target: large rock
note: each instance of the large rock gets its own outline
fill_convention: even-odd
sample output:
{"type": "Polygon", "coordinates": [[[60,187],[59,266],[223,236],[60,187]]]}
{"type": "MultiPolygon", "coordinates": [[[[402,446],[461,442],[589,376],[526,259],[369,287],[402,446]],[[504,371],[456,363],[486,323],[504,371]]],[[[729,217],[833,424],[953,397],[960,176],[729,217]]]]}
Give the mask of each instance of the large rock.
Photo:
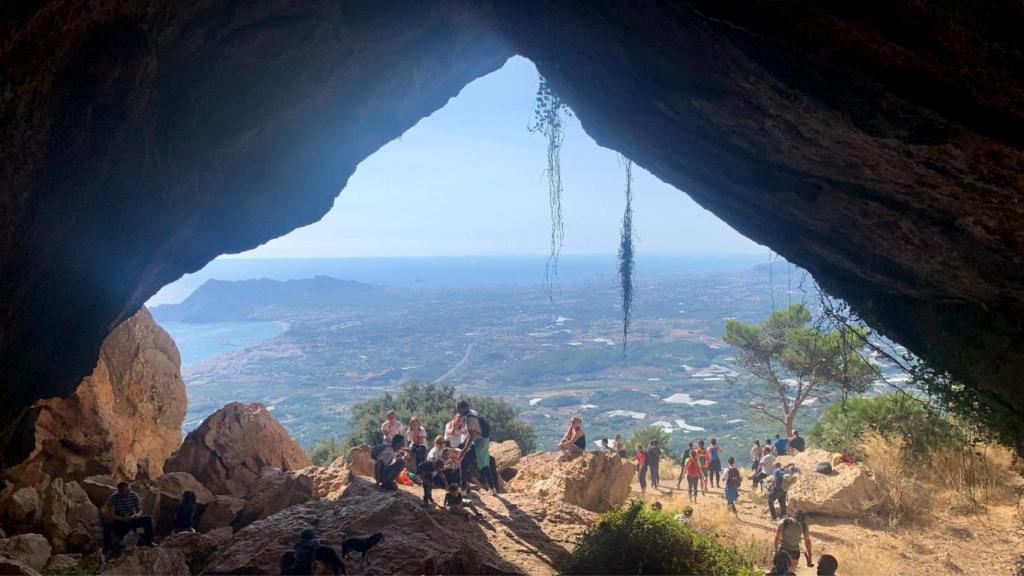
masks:
{"type": "Polygon", "coordinates": [[[56,554],[51,556],[44,569],[43,572],[47,574],[60,574],[74,571],[78,569],[82,558],[82,554],[56,554]]]}
{"type": "Polygon", "coordinates": [[[5,471],[8,477],[23,486],[43,484],[49,477],[79,480],[89,475],[103,474],[121,478],[155,478],[161,474],[164,460],[179,446],[187,402],[185,387],[180,375],[180,355],[170,336],[154,322],[148,310],[143,308],[112,331],[104,342],[94,369],[70,397],[38,401],[34,425],[35,448],[26,461],[5,471]]]}
{"type": "Polygon", "coordinates": [[[344,457],[339,457],[326,468],[318,467],[312,467],[300,471],[312,477],[314,486],[313,494],[315,498],[333,500],[339,498],[350,481],[351,473],[344,457]]]}
{"type": "Polygon", "coordinates": [[[366,477],[372,477],[374,463],[371,454],[371,447],[366,444],[354,447],[349,450],[349,459],[351,474],[366,477]]]}
{"type": "Polygon", "coordinates": [[[117,558],[104,563],[100,571],[101,575],[122,576],[154,575],[167,576],[191,576],[191,572],[188,562],[189,556],[187,552],[180,548],[158,546],[156,547],[135,547],[117,558]]]}
{"type": "Polygon", "coordinates": [[[506,485],[506,490],[533,495],[543,500],[554,500],[576,505],[595,512],[603,512],[624,502],[629,495],[631,483],[636,470],[632,463],[606,452],[586,452],[568,462],[556,462],[559,454],[551,452],[540,452],[523,458],[517,465],[517,474],[506,485]]]}
{"type": "Polygon", "coordinates": [[[291,506],[305,502],[313,498],[314,490],[314,481],[313,477],[302,472],[285,472],[271,468],[264,470],[260,479],[256,484],[244,507],[237,515],[232,523],[233,529],[238,530],[258,520],[264,519],[277,512],[291,506]]]}
{"type": "Polygon", "coordinates": [[[580,534],[594,522],[595,514],[564,503],[543,501],[527,495],[507,494],[500,500],[488,494],[482,495],[480,520],[467,520],[466,516],[440,509],[424,509],[418,487],[402,487],[394,492],[377,490],[367,479],[355,478],[339,499],[314,501],[291,507],[239,531],[206,563],[205,572],[223,574],[277,574],[279,557],[296,543],[303,528],[315,528],[323,542],[337,548],[346,537],[363,536],[382,530],[386,538],[374,549],[364,574],[420,574],[424,558],[433,558],[442,574],[556,574],[553,564],[568,554],[580,534]]]}
{"type": "Polygon", "coordinates": [[[10,495],[0,500],[0,522],[4,527],[18,531],[23,531],[31,528],[38,524],[42,515],[42,503],[35,487],[28,487],[10,491],[10,495]]]}
{"type": "Polygon", "coordinates": [[[171,535],[160,542],[161,548],[181,550],[185,555],[185,560],[192,574],[199,574],[212,555],[220,548],[230,541],[232,533],[231,528],[221,528],[210,532],[201,534],[197,533],[183,532],[171,535]]]}
{"type": "Polygon", "coordinates": [[[97,508],[102,508],[106,503],[111,494],[116,490],[117,481],[109,476],[103,475],[95,475],[87,477],[80,482],[80,485],[97,508]]]}
{"type": "Polygon", "coordinates": [[[197,529],[204,533],[225,527],[231,527],[238,513],[245,507],[246,503],[245,499],[224,495],[217,495],[202,513],[197,529]]]}
{"type": "Polygon", "coordinates": [[[149,485],[146,490],[147,512],[153,516],[156,533],[162,535],[171,532],[175,512],[178,506],[182,503],[184,492],[191,491],[196,495],[198,513],[205,514],[205,507],[214,501],[214,495],[190,474],[183,472],[168,472],[158,478],[149,485]]]}
{"type": "Polygon", "coordinates": [[[41,522],[44,534],[48,537],[56,553],[73,552],[87,552],[95,549],[98,543],[101,528],[99,510],[91,501],[87,493],[74,481],[66,482],[58,477],[51,481],[45,497],[44,512],[41,522]]]}
{"type": "Polygon", "coordinates": [[[778,461],[783,465],[795,464],[800,472],[797,479],[788,492],[788,504],[792,509],[819,515],[853,518],[860,517],[877,507],[880,501],[879,487],[872,476],[870,470],[860,464],[851,465],[841,464],[830,475],[815,473],[815,464],[822,462],[827,462],[831,460],[829,453],[818,449],[810,449],[797,455],[779,457],[778,461]]]}
{"type": "Polygon", "coordinates": [[[0,554],[0,575],[9,576],[39,576],[40,573],[29,566],[15,559],[0,554]]]}
{"type": "Polygon", "coordinates": [[[523,451],[515,440],[507,440],[507,441],[490,444],[490,454],[495,460],[499,474],[502,470],[514,468],[523,456],[523,451]]]}
{"type": "Polygon", "coordinates": [[[277,468],[283,471],[298,470],[311,465],[307,455],[265,407],[259,403],[246,404],[235,402],[223,407],[212,414],[196,429],[189,433],[183,444],[165,463],[166,472],[188,472],[214,493],[245,497],[251,492],[265,468],[277,468]]]}
{"type": "Polygon", "coordinates": [[[10,538],[0,541],[0,554],[16,560],[37,571],[43,571],[52,555],[52,548],[45,536],[38,534],[21,534],[10,538]]]}

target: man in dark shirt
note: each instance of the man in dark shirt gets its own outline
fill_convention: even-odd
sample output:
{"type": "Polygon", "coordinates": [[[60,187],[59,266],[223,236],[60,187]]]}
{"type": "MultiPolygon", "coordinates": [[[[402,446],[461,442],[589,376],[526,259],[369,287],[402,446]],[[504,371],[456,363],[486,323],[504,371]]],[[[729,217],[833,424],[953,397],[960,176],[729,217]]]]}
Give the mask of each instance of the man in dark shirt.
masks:
{"type": "Polygon", "coordinates": [[[153,526],[152,517],[141,514],[141,499],[137,493],[132,490],[128,482],[123,481],[118,483],[116,492],[110,495],[104,508],[105,521],[103,523],[103,547],[106,552],[112,549],[114,535],[120,538],[129,532],[141,528],[144,534],[138,541],[138,546],[153,546],[153,526]]]}
{"type": "Polygon", "coordinates": [[[792,435],[792,437],[789,442],[789,446],[793,451],[798,452],[803,452],[806,448],[805,439],[799,435],[799,431],[794,429],[792,435]]]}

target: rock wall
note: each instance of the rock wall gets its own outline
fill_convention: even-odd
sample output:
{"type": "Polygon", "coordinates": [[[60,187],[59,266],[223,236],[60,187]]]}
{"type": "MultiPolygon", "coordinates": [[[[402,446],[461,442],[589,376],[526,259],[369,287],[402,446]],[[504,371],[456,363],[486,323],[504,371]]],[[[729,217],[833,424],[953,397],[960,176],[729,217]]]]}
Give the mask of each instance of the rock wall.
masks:
{"type": "Polygon", "coordinates": [[[539,452],[523,458],[517,465],[517,473],[506,485],[507,491],[528,494],[547,501],[553,500],[575,505],[596,512],[604,512],[625,502],[629,495],[636,468],[631,462],[605,452],[586,452],[568,462],[557,462],[558,452],[539,452]]]}
{"type": "Polygon", "coordinates": [[[167,472],[187,472],[214,493],[239,497],[248,497],[260,480],[265,469],[272,468],[287,472],[312,466],[308,456],[266,408],[260,403],[245,404],[233,402],[214,412],[197,428],[189,433],[182,445],[167,461],[164,467],[167,472]]]}
{"type": "Polygon", "coordinates": [[[111,475],[119,479],[154,478],[162,474],[163,461],[181,444],[181,427],[187,407],[185,386],[180,375],[180,357],[177,347],[169,335],[155,323],[147,309],[143,308],[113,331],[104,342],[94,369],[69,398],[44,400],[36,403],[34,429],[35,447],[28,459],[18,466],[4,470],[4,476],[20,485],[39,485],[52,476],[75,481],[94,474],[111,475]]]}

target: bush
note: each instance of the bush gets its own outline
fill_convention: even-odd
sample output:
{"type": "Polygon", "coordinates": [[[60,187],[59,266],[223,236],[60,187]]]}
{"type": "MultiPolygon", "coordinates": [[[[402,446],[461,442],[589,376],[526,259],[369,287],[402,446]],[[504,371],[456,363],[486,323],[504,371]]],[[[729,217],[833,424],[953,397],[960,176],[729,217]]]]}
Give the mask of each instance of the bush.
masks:
{"type": "Polygon", "coordinates": [[[668,513],[652,509],[639,500],[633,500],[628,505],[614,509],[600,516],[597,522],[581,536],[575,549],[558,567],[562,574],[693,574],[716,576],[749,575],[759,574],[750,566],[740,561],[734,552],[711,537],[677,523],[668,513]]]}
{"type": "Polygon", "coordinates": [[[809,437],[813,443],[826,450],[848,454],[857,458],[862,458],[862,441],[866,433],[872,432],[887,438],[902,437],[904,454],[915,462],[921,462],[929,458],[934,451],[958,448],[962,441],[962,437],[954,426],[933,411],[921,400],[902,394],[887,394],[868,398],[854,397],[829,405],[819,420],[809,432],[809,437]]]}
{"type": "Polygon", "coordinates": [[[327,466],[333,462],[339,457],[344,455],[345,451],[345,444],[332,436],[332,437],[321,440],[307,451],[310,461],[317,466],[327,466]]]}
{"type": "MultiPolygon", "coordinates": [[[[342,446],[343,450],[363,444],[374,445],[381,441],[380,426],[387,411],[394,408],[399,421],[406,426],[412,416],[417,416],[427,432],[429,438],[443,434],[445,425],[454,415],[457,401],[454,388],[450,386],[437,386],[432,383],[424,384],[413,383],[405,385],[396,396],[386,391],[380,397],[355,404],[351,411],[352,433],[347,436],[342,446]]],[[[516,441],[526,454],[536,449],[535,434],[531,424],[517,420],[518,410],[503,400],[489,397],[470,397],[462,397],[489,422],[491,429],[491,441],[499,442],[511,439],[516,441]]]]}

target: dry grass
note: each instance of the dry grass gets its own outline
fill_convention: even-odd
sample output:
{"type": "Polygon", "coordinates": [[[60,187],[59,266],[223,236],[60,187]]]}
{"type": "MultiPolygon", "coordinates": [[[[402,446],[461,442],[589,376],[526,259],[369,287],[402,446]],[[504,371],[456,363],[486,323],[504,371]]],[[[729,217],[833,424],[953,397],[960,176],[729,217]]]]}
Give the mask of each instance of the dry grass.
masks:
{"type": "Polygon", "coordinates": [[[872,470],[882,493],[882,506],[891,525],[927,525],[938,509],[960,514],[982,513],[988,506],[1015,502],[1016,492],[1023,479],[1014,469],[1019,463],[1012,451],[996,445],[951,446],[949,450],[939,450],[926,463],[913,465],[908,457],[903,440],[899,437],[886,438],[874,433],[865,434],[861,447],[865,463],[872,470]]]}
{"type": "Polygon", "coordinates": [[[692,525],[701,532],[715,535],[719,541],[725,544],[735,551],[741,560],[756,566],[770,566],[773,555],[772,541],[770,537],[751,532],[743,528],[737,521],[737,517],[727,510],[724,505],[709,509],[703,508],[696,511],[691,521],[692,525]]]}

